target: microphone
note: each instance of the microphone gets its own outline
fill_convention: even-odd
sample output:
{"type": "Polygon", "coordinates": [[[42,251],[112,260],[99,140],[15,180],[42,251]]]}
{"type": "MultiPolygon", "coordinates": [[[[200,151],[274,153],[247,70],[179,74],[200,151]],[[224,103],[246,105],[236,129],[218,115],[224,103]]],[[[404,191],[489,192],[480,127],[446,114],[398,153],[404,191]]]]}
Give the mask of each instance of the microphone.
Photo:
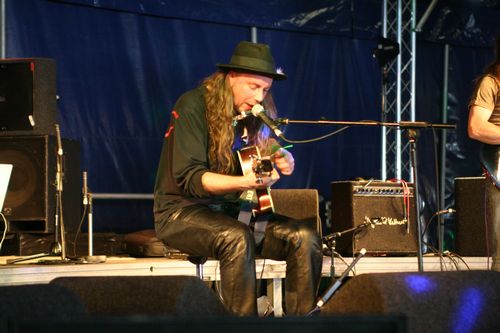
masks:
{"type": "Polygon", "coordinates": [[[56,169],[57,167],[56,176],[56,186],[58,191],[62,192],[62,186],[63,168],[62,161],[63,151],[61,138],[60,129],[58,124],[55,124],[56,135],[57,141],[57,154],[58,156],[56,160],[56,169]]]}
{"type": "Polygon", "coordinates": [[[252,108],[251,112],[254,117],[257,117],[261,119],[274,133],[277,137],[283,138],[283,134],[281,130],[278,127],[275,121],[268,117],[264,109],[261,104],[257,104],[252,107],[252,108]]]}
{"type": "Polygon", "coordinates": [[[447,214],[456,213],[456,210],[452,208],[448,208],[448,209],[441,210],[435,213],[434,215],[438,215],[447,214]]]}
{"type": "Polygon", "coordinates": [[[87,179],[87,173],[85,170],[83,173],[83,205],[87,205],[88,203],[88,196],[87,179]]]}
{"type": "Polygon", "coordinates": [[[55,124],[56,135],[57,139],[58,150],[57,152],[59,156],[62,156],[63,154],[62,144],[61,137],[60,129],[58,124],[55,124]]]}

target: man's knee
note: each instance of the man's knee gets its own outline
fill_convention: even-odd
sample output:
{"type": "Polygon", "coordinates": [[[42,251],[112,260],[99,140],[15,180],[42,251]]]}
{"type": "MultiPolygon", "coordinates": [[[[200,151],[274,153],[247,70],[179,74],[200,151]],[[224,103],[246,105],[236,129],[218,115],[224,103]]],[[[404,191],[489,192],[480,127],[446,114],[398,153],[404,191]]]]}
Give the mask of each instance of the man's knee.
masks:
{"type": "Polygon", "coordinates": [[[235,226],[227,229],[219,234],[218,240],[219,239],[217,248],[219,253],[224,252],[229,252],[235,255],[243,254],[252,255],[253,257],[254,251],[254,239],[252,234],[250,230],[246,225],[239,223],[235,223],[235,226]]]}
{"type": "Polygon", "coordinates": [[[301,223],[303,224],[299,224],[298,232],[300,241],[301,242],[301,246],[305,247],[311,251],[312,252],[321,250],[321,239],[319,235],[316,230],[312,228],[308,225],[305,223],[301,223]]]}
{"type": "Polygon", "coordinates": [[[309,248],[310,249],[321,248],[321,240],[319,236],[315,230],[311,226],[306,223],[297,222],[292,224],[276,228],[275,233],[276,237],[287,241],[293,248],[297,249],[301,247],[309,248]]]}

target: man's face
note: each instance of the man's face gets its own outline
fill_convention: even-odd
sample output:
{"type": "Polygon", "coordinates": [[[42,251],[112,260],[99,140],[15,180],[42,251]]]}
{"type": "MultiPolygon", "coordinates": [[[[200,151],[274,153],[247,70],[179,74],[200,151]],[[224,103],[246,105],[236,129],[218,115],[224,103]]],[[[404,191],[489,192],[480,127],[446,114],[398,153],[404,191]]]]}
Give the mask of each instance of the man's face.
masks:
{"type": "Polygon", "coordinates": [[[232,89],[234,101],[235,109],[239,112],[251,110],[254,105],[261,103],[272,85],[273,79],[268,77],[254,74],[244,73],[239,73],[233,71],[229,73],[229,82],[232,89]]]}

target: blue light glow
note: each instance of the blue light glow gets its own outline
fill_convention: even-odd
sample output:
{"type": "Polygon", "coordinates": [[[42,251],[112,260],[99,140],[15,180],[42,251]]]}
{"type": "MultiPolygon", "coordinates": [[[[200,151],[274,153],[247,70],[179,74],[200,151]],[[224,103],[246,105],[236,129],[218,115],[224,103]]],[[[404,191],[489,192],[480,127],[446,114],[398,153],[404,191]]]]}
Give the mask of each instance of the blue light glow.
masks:
{"type": "Polygon", "coordinates": [[[470,288],[463,291],[457,311],[452,317],[454,321],[452,332],[457,333],[463,333],[472,332],[475,326],[478,321],[479,314],[483,311],[485,297],[482,293],[478,288],[470,288]]]}
{"type": "Polygon", "coordinates": [[[406,283],[410,290],[413,294],[417,293],[418,294],[431,291],[432,290],[436,288],[437,284],[428,277],[420,275],[409,275],[405,277],[406,283]]]}

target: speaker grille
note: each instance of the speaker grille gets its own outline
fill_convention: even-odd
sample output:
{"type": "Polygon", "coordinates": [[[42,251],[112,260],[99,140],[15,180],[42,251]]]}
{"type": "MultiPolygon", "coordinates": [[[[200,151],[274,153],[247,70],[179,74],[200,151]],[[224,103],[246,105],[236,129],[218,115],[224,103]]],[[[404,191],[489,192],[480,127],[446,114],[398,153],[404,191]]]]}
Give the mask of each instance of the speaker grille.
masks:
{"type": "Polygon", "coordinates": [[[49,175],[46,175],[53,163],[52,159],[48,160],[45,148],[47,144],[46,138],[42,138],[26,139],[6,140],[2,137],[1,156],[2,163],[13,163],[14,165],[7,195],[4,207],[4,214],[12,220],[45,220],[47,212],[45,212],[44,207],[47,201],[48,193],[53,194],[52,189],[47,187],[46,181],[49,175]]]}
{"type": "Polygon", "coordinates": [[[386,182],[346,181],[332,182],[332,233],[343,232],[359,226],[368,221],[372,223],[372,227],[365,227],[356,232],[353,245],[353,232],[347,232],[337,239],[337,251],[344,255],[351,255],[359,252],[362,248],[366,249],[368,254],[377,255],[416,255],[417,248],[415,208],[413,196],[413,188],[410,183],[410,204],[407,208],[404,203],[403,189],[399,183],[386,182]],[[409,209],[409,215],[404,213],[409,209]]]}
{"type": "Polygon", "coordinates": [[[492,271],[457,271],[451,272],[401,273],[361,274],[351,279],[343,285],[325,306],[322,315],[336,315],[349,313],[366,314],[404,314],[408,319],[408,332],[458,332],[464,330],[468,332],[500,332],[500,321],[498,315],[500,308],[500,273],[492,271]]]}
{"type": "MultiPolygon", "coordinates": [[[[40,136],[26,136],[0,137],[0,163],[14,164],[4,205],[3,212],[7,219],[9,232],[35,232],[49,233],[54,232],[55,208],[56,195],[55,186],[56,164],[56,138],[47,134],[40,136]]],[[[63,210],[63,216],[67,232],[74,230],[78,224],[80,211],[80,198],[79,173],[80,163],[78,142],[64,139],[63,144],[64,149],[63,210]]]]}
{"type": "Polygon", "coordinates": [[[487,229],[491,234],[493,226],[490,220],[485,220],[485,177],[457,177],[454,182],[455,190],[456,224],[455,252],[462,256],[489,256],[487,248],[493,249],[493,243],[491,237],[487,236],[487,229]],[[489,223],[487,227],[485,223],[489,223]]]}
{"type": "Polygon", "coordinates": [[[103,277],[59,277],[50,282],[51,285],[63,286],[72,291],[79,296],[89,313],[95,315],[171,315],[196,317],[197,316],[222,315],[227,314],[227,310],[213,292],[198,277],[190,276],[113,276],[103,277]]]}

